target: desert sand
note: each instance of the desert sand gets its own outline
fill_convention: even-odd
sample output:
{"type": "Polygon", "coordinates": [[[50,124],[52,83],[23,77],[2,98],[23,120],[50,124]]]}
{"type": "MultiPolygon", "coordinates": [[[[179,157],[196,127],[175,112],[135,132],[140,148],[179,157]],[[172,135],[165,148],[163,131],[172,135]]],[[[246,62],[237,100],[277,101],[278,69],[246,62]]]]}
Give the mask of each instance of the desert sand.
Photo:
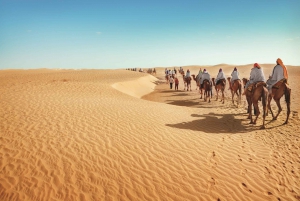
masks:
{"type": "MultiPolygon", "coordinates": [[[[286,105],[283,97],[281,101],[283,110],[278,119],[273,122],[270,113],[266,120],[266,130],[260,130],[262,115],[256,125],[250,125],[247,117],[245,96],[239,107],[231,103],[231,93],[226,89],[225,105],[215,100],[215,92],[211,103],[204,102],[196,89],[196,84],[192,81],[192,91],[183,91],[183,82],[180,78],[179,91],[170,90],[164,79],[164,68],[156,67],[157,75],[152,75],[120,69],[116,70],[52,70],[48,69],[26,70],[0,70],[0,201],[28,200],[32,201],[43,200],[156,200],[254,200],[300,200],[300,93],[298,85],[300,78],[300,67],[287,65],[289,73],[289,83],[292,90],[290,124],[282,125],[286,117],[286,105]]],[[[220,64],[215,66],[183,66],[185,70],[190,69],[193,74],[197,74],[199,68],[206,69],[215,78],[220,67],[228,77],[235,65],[220,64]]],[[[237,66],[241,76],[248,78],[252,65],[237,66]]],[[[272,72],[274,64],[261,64],[266,76],[272,72]]],[[[277,111],[276,105],[272,101],[272,108],[277,111]]]]}

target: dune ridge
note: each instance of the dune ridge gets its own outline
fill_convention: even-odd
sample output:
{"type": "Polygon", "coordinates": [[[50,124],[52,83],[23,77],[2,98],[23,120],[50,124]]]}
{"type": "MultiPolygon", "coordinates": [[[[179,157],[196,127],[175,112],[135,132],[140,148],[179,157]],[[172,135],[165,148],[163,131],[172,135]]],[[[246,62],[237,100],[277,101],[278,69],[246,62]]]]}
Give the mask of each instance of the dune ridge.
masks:
{"type": "MultiPolygon", "coordinates": [[[[212,100],[211,106],[199,100],[199,94],[194,89],[196,84],[192,84],[193,92],[184,92],[181,81],[179,92],[171,91],[163,81],[163,68],[158,68],[156,78],[142,73],[120,70],[58,70],[0,71],[1,94],[0,123],[0,200],[223,200],[298,200],[300,195],[299,182],[300,163],[299,158],[299,136],[295,131],[299,130],[299,120],[297,112],[299,109],[298,96],[292,95],[292,113],[289,125],[281,126],[285,113],[285,107],[277,122],[272,122],[268,116],[267,130],[259,130],[260,119],[257,126],[248,125],[244,105],[238,108],[230,103],[229,93],[226,91],[226,101],[224,105],[212,100]]],[[[293,94],[299,94],[296,85],[299,75],[297,67],[289,69],[293,94]]],[[[216,73],[219,67],[208,67],[212,74],[216,73]]],[[[225,65],[224,69],[226,73],[231,71],[233,66],[225,65]]],[[[200,66],[189,69],[196,74],[200,66]]],[[[247,76],[250,70],[245,68],[242,74],[247,76]]],[[[272,69],[266,67],[267,72],[272,69]]]]}

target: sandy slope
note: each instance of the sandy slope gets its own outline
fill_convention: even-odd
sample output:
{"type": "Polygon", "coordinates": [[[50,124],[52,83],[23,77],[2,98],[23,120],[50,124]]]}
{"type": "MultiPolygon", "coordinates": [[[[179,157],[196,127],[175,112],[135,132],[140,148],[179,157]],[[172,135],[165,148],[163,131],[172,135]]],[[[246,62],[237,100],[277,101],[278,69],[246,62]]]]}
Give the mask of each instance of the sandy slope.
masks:
{"type": "MultiPolygon", "coordinates": [[[[163,76],[163,68],[158,69],[157,78],[141,73],[122,70],[10,70],[0,71],[0,123],[0,200],[221,200],[300,200],[299,119],[299,89],[295,89],[300,73],[297,67],[289,67],[292,90],[292,112],[289,125],[282,126],[287,111],[283,100],[284,109],[277,122],[268,117],[266,130],[259,130],[260,119],[257,126],[249,125],[246,119],[245,104],[238,108],[230,103],[228,91],[225,104],[214,101],[210,104],[203,102],[196,91],[189,92],[169,90],[168,85],[161,80],[163,76]],[[156,84],[155,92],[145,95],[153,90],[156,84]]],[[[225,72],[231,72],[234,66],[223,65],[206,67],[215,75],[221,66],[225,72]]],[[[241,66],[241,73],[248,77],[251,66],[241,66]]],[[[272,64],[264,68],[266,74],[272,71],[272,64]]],[[[190,66],[192,73],[197,73],[199,66],[190,66]]]]}

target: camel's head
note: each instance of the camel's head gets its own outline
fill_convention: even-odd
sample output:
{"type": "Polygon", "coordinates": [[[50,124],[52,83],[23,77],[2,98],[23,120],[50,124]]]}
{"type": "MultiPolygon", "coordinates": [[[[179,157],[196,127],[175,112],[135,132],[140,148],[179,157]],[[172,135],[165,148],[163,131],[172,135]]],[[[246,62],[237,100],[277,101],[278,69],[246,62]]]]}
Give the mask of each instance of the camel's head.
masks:
{"type": "Polygon", "coordinates": [[[227,80],[230,81],[231,79],[231,77],[228,77],[227,80]]]}
{"type": "Polygon", "coordinates": [[[247,78],[243,78],[242,80],[244,85],[248,82],[248,79],[247,78]]]}

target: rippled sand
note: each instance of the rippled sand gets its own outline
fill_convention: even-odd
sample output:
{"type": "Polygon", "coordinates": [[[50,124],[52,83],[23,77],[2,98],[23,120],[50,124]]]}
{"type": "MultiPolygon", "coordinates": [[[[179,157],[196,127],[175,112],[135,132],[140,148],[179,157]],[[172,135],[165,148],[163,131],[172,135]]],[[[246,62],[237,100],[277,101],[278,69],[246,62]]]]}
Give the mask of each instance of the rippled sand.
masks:
{"type": "MultiPolygon", "coordinates": [[[[123,200],[267,200],[300,200],[300,131],[299,120],[300,104],[298,83],[300,79],[300,67],[289,67],[289,80],[292,90],[292,97],[290,121],[288,125],[282,125],[286,116],[286,105],[282,97],[283,110],[277,121],[271,121],[271,115],[267,117],[266,130],[260,130],[261,115],[256,125],[250,125],[247,119],[245,97],[238,108],[231,103],[231,95],[227,90],[225,104],[215,101],[215,96],[210,104],[200,100],[196,85],[192,82],[192,92],[183,91],[183,83],[180,79],[179,91],[170,90],[163,78],[164,68],[159,68],[156,76],[124,70],[0,70],[0,200],[123,200]]],[[[220,67],[224,72],[229,76],[234,67],[229,65],[205,66],[214,78],[220,67]]],[[[252,65],[238,66],[242,77],[248,77],[252,65]]],[[[266,75],[271,73],[274,65],[262,65],[266,75]]],[[[192,73],[196,75],[200,66],[188,66],[192,73]]],[[[272,108],[277,109],[273,101],[272,108]]]]}

